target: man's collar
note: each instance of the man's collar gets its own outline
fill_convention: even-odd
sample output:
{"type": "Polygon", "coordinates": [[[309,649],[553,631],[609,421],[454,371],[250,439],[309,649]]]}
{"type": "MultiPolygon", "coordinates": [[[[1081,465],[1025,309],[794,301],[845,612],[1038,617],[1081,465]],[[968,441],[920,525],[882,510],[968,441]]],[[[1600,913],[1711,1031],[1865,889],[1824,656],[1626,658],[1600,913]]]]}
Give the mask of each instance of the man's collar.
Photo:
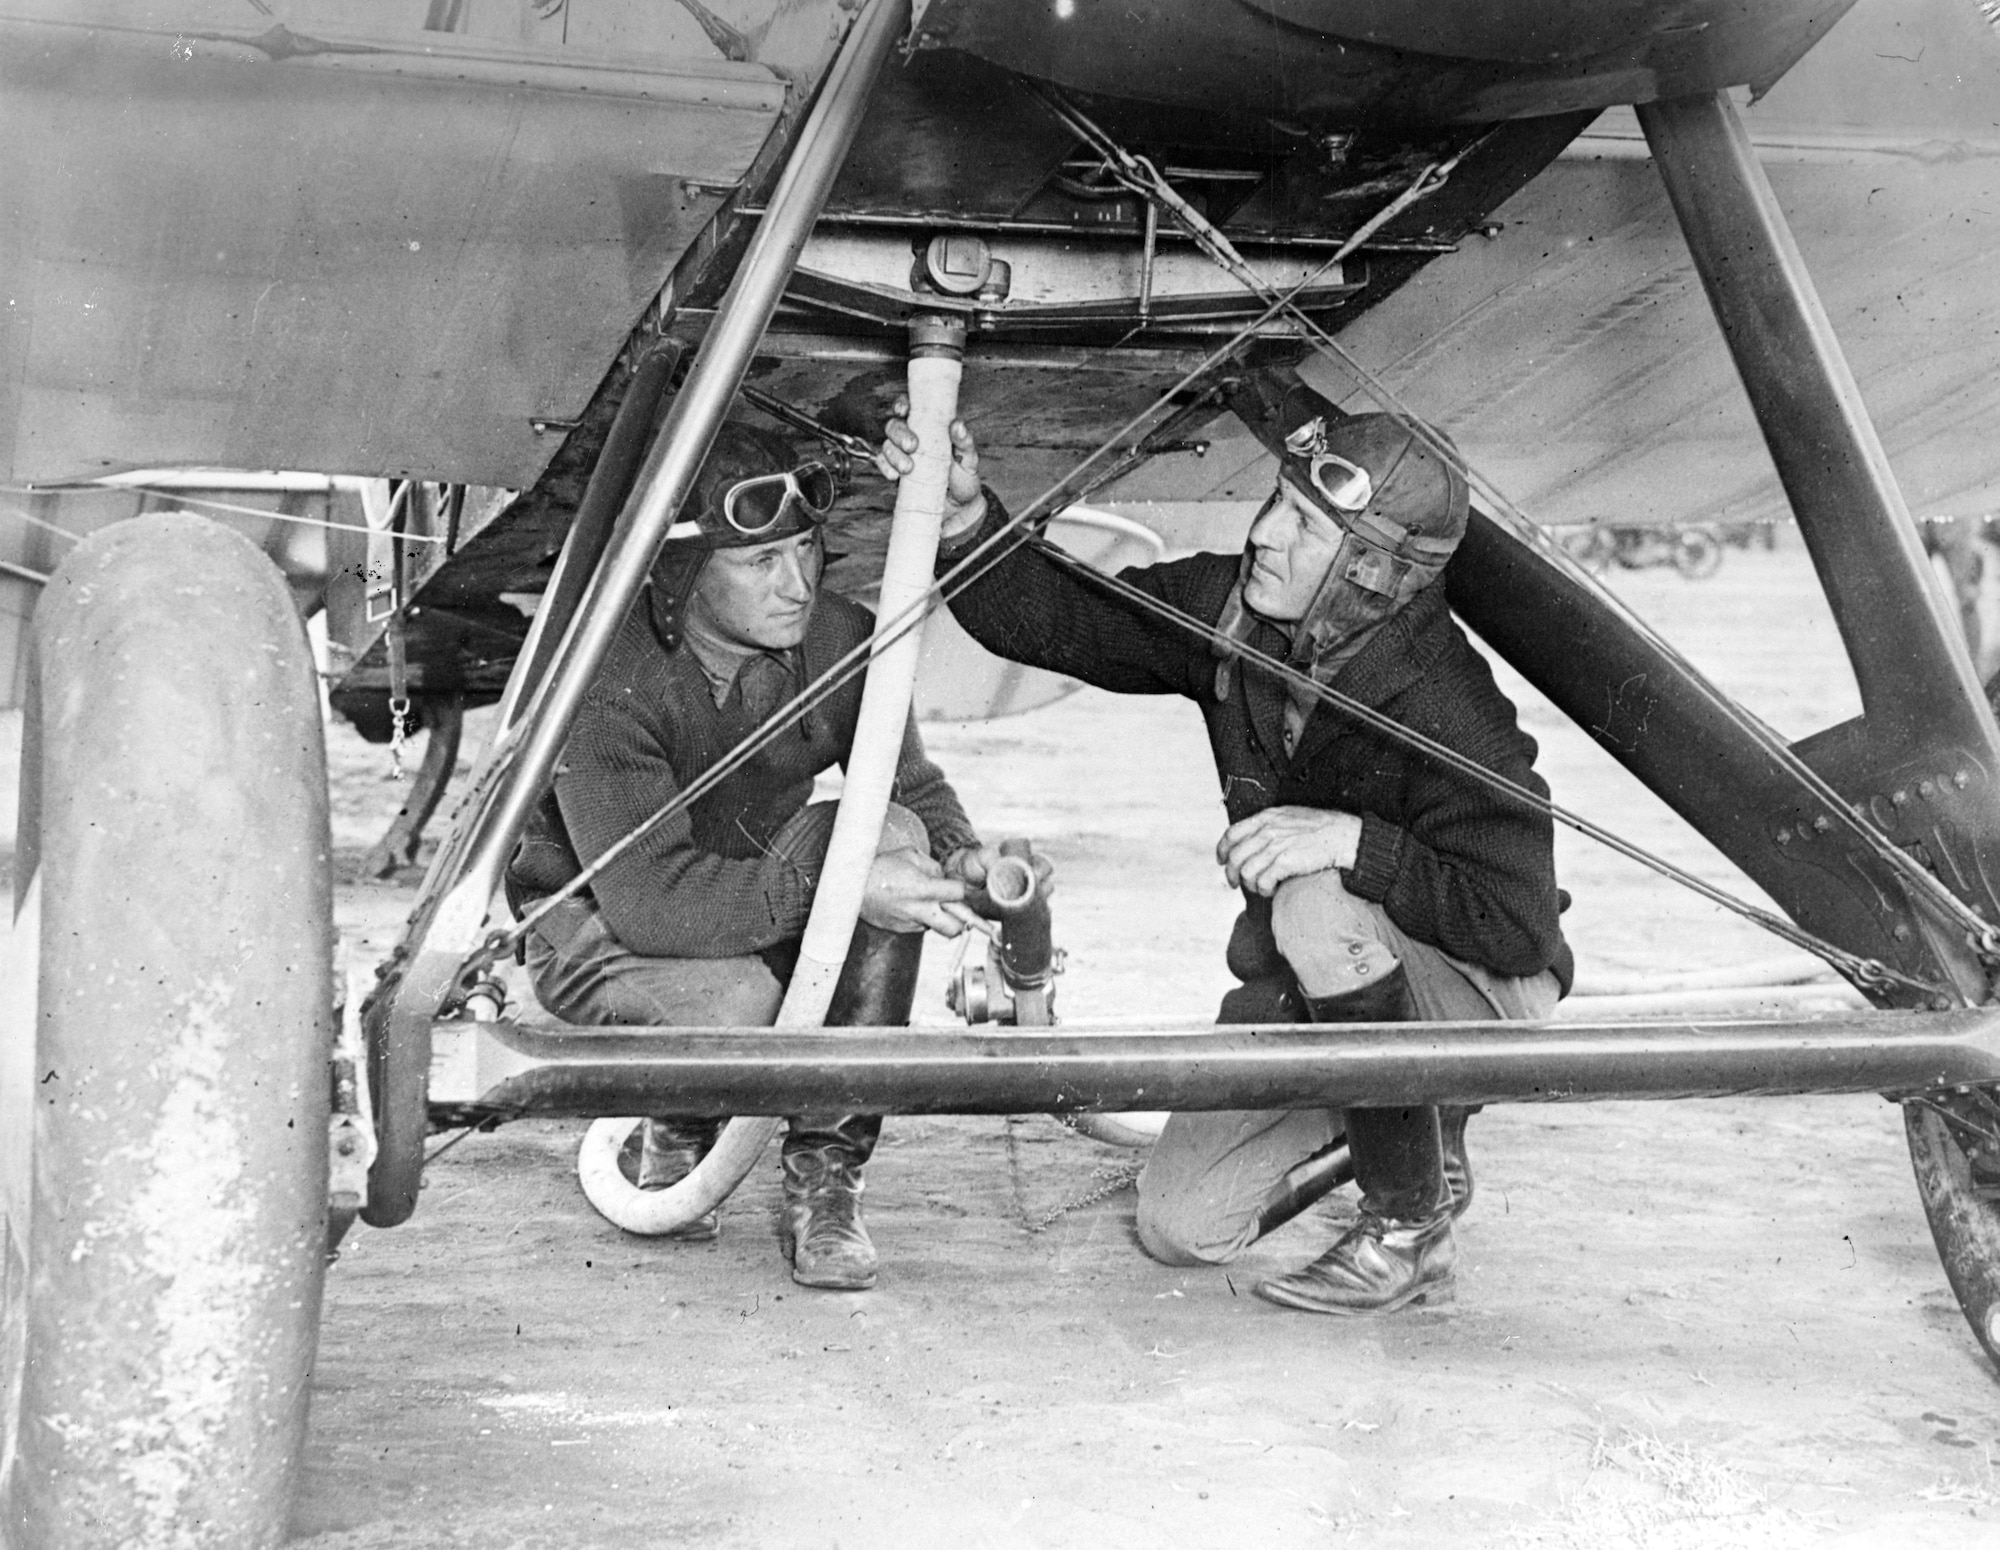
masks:
{"type": "Polygon", "coordinates": [[[707,627],[691,609],[683,618],[684,647],[695,661],[707,683],[711,699],[718,709],[724,704],[745,666],[755,658],[765,657],[784,666],[794,658],[791,650],[771,651],[722,638],[707,627]]]}

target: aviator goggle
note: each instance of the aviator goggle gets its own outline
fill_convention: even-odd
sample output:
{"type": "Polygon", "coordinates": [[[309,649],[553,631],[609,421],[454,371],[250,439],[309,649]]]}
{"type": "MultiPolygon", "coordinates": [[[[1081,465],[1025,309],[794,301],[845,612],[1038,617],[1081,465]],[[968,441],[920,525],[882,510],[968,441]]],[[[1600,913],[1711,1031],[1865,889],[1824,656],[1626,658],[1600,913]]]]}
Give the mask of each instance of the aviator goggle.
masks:
{"type": "Polygon", "coordinates": [[[1317,416],[1288,435],[1285,441],[1286,451],[1306,461],[1309,480],[1316,492],[1335,508],[1344,512],[1357,513],[1367,508],[1374,496],[1373,479],[1366,469],[1344,457],[1325,450],[1325,422],[1317,416]]]}
{"type": "Polygon", "coordinates": [[[696,520],[675,523],[667,532],[667,540],[692,538],[706,533],[727,543],[733,539],[755,542],[771,535],[783,536],[794,521],[803,529],[819,526],[832,509],[836,492],[834,475],[824,463],[809,460],[792,470],[743,478],[726,487],[720,499],[720,518],[727,531],[718,530],[715,520],[706,513],[696,520]]]}

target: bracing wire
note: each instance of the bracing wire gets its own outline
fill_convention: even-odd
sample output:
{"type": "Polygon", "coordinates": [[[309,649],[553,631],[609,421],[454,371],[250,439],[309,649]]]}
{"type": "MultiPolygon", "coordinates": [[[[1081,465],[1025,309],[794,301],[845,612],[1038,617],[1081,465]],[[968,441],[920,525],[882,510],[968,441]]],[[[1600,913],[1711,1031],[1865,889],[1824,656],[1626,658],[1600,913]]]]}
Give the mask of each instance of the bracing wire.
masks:
{"type": "MultiPolygon", "coordinates": [[[[1703,697],[1845,827],[1944,912],[1970,932],[1979,951],[1988,958],[2000,953],[2000,929],[1983,919],[1941,881],[1848,802],[1765,723],[1708,683],[1705,676],[1689,671],[1688,678],[1703,697]]],[[[1308,320],[1314,346],[1338,359],[1406,427],[1423,424],[1344,349],[1308,320]]],[[[1565,569],[1574,574],[1588,574],[1510,503],[1496,502],[1511,533],[1518,537],[1535,534],[1536,547],[1546,554],[1561,555],[1565,569]]],[[[1651,626],[1590,577],[1592,594],[1609,599],[1622,622],[1655,649],[1677,656],[1651,626]]],[[[1424,426],[1419,434],[1433,449],[1444,450],[1443,442],[1424,426]]],[[[1464,473],[1463,459],[1453,458],[1464,473]]]]}
{"type": "Polygon", "coordinates": [[[976,545],[912,605],[880,627],[875,638],[851,648],[663,806],[584,867],[577,876],[530,907],[512,926],[493,932],[468,964],[468,971],[479,971],[511,952],[547,914],[582,891],[608,867],[735,772],[760,749],[846,683],[872,654],[917,626],[937,602],[952,595],[953,584],[962,576],[967,584],[998,558],[993,552],[1011,535],[1048,512],[1078,477],[1173,404],[1175,398],[1227,360],[1290,300],[1350,254],[1376,223],[1369,224],[1186,372],[1074,467],[1010,519],[1007,527],[976,545]]]}
{"type": "Polygon", "coordinates": [[[1822,958],[1862,987],[1878,987],[1894,981],[1932,996],[1945,993],[1943,988],[1830,944],[1786,919],[1743,900],[1494,770],[1277,658],[1231,638],[1224,631],[1115,576],[1108,575],[1038,537],[1027,542],[1058,566],[1192,635],[1228,648],[1232,655],[1281,680],[1312,692],[1320,701],[1463,776],[1519,802],[1682,885],[1715,904],[1822,958]]]}
{"type": "MultiPolygon", "coordinates": [[[[1825,941],[1782,917],[1739,898],[1561,805],[1271,656],[1234,640],[1227,643],[1235,655],[1284,681],[1305,687],[1326,703],[1409,748],[1540,812],[1824,960],[1862,989],[1898,984],[1934,999],[1951,994],[1946,988],[1914,977],[1825,941]]],[[[577,893],[625,851],[706,794],[778,734],[850,679],[871,647],[865,642],[844,655],[732,750],[565,885],[530,908],[512,928],[491,936],[478,961],[490,962],[506,954],[550,910],[577,893]]],[[[882,636],[885,643],[913,627],[935,600],[948,600],[1027,543],[1066,569],[1208,642],[1223,640],[1218,628],[1096,569],[1030,533],[1033,505],[1020,514],[1012,515],[947,571],[922,601],[893,620],[882,636]]]]}
{"type": "MultiPolygon", "coordinates": [[[[1975,950],[1988,959],[2000,957],[2000,927],[1987,921],[1851,805],[1766,725],[1691,671],[1690,680],[1711,705],[1919,893],[1968,932],[1975,950]]],[[[1657,650],[1677,656],[1651,627],[1593,579],[1559,545],[1431,428],[1289,296],[1280,304],[1318,352],[1334,360],[1403,427],[1459,471],[1504,520],[1510,531],[1609,603],[1624,624],[1657,650]]],[[[1129,152],[1073,105],[1051,91],[1043,95],[1063,121],[1104,156],[1111,173],[1133,191],[1168,212],[1217,265],[1258,297],[1270,300],[1276,291],[1205,217],[1186,203],[1148,159],[1129,152]]]]}
{"type": "MultiPolygon", "coordinates": [[[[1190,235],[1267,304],[1264,310],[1105,440],[1100,446],[952,565],[919,601],[885,624],[875,639],[852,648],[765,720],[763,724],[561,888],[537,901],[509,928],[491,933],[473,963],[487,964],[510,952],[546,914],[579,893],[628,851],[717,786],[770,741],[850,680],[873,652],[915,627],[936,603],[951,598],[1033,537],[1031,528],[1075,480],[1229,357],[1272,318],[1288,310],[1317,346],[1329,346],[1365,385],[1369,377],[1296,303],[1296,297],[1419,197],[1441,185],[1452,169],[1481,142],[1474,141],[1446,161],[1431,165],[1312,272],[1282,293],[1264,281],[1191,209],[1190,235]],[[1220,242],[1233,264],[1211,249],[1202,228],[1220,242]]],[[[1948,990],[1831,944],[1778,915],[1750,904],[1466,757],[1275,659],[1231,641],[1236,654],[1288,681],[1307,687],[1319,698],[1412,749],[1539,811],[1822,959],[1862,988],[1878,988],[1895,982],[1935,999],[1948,990]]],[[[1377,400],[1450,461],[1516,524],[1522,537],[1597,590],[1594,579],[1404,407],[1390,395],[1377,400]]],[[[1206,639],[1217,639],[1216,629],[1047,545],[1039,546],[1059,562],[1206,639]]],[[[1774,741],[1774,735],[1704,683],[1703,688],[1753,735],[1774,741]]],[[[1057,97],[1050,104],[1088,140],[1087,121],[1057,97]]],[[[1834,793],[1829,803],[1866,834],[1867,829],[1834,793]]],[[[1965,906],[1919,867],[1917,872],[1963,911],[1965,906]]],[[[1633,615],[1627,622],[1651,639],[1652,631],[1633,615]]],[[[1788,763],[1804,764],[1779,744],[1788,763]]],[[[1973,916],[1982,933],[1992,929],[1973,916]]]]}
{"type": "MultiPolygon", "coordinates": [[[[1178,396],[1214,370],[1304,292],[1350,256],[1387,223],[1421,197],[1439,187],[1482,137],[1446,160],[1425,166],[1412,182],[1291,287],[1268,298],[1266,308],[1196,364],[1011,519],[1009,528],[980,543],[909,609],[880,629],[877,639],[852,648],[767,719],[764,724],[558,890],[537,901],[512,927],[493,933],[468,967],[483,968],[511,951],[543,917],[582,890],[605,869],[736,770],[768,742],[845,683],[868,656],[916,625],[962,574],[967,584],[995,560],[987,558],[1012,530],[1041,519],[1086,471],[1171,406],[1178,396]]],[[[1060,99],[1050,98],[1051,106],[1060,110],[1060,99]]]]}
{"type": "Polygon", "coordinates": [[[9,516],[29,525],[52,533],[73,543],[82,541],[80,536],[59,524],[15,507],[0,507],[0,515],[9,516]]]}

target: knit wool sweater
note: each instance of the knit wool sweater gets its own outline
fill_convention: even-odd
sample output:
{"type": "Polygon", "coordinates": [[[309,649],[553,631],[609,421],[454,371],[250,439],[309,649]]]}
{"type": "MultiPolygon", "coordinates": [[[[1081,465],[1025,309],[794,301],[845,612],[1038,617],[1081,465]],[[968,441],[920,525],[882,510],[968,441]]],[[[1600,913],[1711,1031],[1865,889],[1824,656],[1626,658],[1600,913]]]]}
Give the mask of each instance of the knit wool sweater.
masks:
{"type": "MultiPolygon", "coordinates": [[[[1284,750],[1285,683],[1252,662],[1233,663],[1224,693],[1209,641],[1081,580],[1024,546],[951,598],[952,613],[975,639],[1000,656],[1060,672],[1114,692],[1180,694],[1194,701],[1204,717],[1230,824],[1271,806],[1294,805],[1343,811],[1362,820],[1358,856],[1341,878],[1352,894],[1380,904],[1406,935],[1499,974],[1524,977],[1554,967],[1566,993],[1574,965],[1560,928],[1549,812],[1500,793],[1320,703],[1310,712],[1291,755],[1284,750]]],[[[1532,768],[1537,745],[1518,725],[1514,709],[1448,612],[1442,585],[1432,585],[1389,619],[1331,681],[1330,686],[1546,798],[1548,788],[1532,768]]],[[[1217,621],[1238,577],[1238,556],[1211,553],[1123,572],[1121,579],[1208,624],[1217,621]]],[[[1006,520],[990,490],[988,519],[941,550],[938,571],[1006,520]]],[[[1275,958],[1266,899],[1250,896],[1247,913],[1263,957],[1275,958]]],[[[1276,626],[1259,620],[1247,645],[1283,661],[1290,642],[1276,626]]]]}
{"type": "MultiPolygon", "coordinates": [[[[666,822],[591,882],[587,891],[620,943],[633,953],[665,957],[727,957],[752,954],[802,935],[831,827],[828,803],[807,808],[815,777],[850,755],[865,675],[856,675],[684,811],[666,822]]],[[[737,746],[757,725],[737,683],[717,707],[709,680],[689,650],[663,650],[643,598],[626,619],[576,719],[550,789],[532,815],[508,872],[508,894],[517,909],[561,887],[737,746]]],[[[924,751],[913,719],[906,727],[892,798],[924,821],[932,856],[940,861],[979,841],[955,793],[924,751]]],[[[869,611],[834,593],[821,593],[800,648],[787,654],[792,679],[786,701],[871,634],[869,611]]]]}

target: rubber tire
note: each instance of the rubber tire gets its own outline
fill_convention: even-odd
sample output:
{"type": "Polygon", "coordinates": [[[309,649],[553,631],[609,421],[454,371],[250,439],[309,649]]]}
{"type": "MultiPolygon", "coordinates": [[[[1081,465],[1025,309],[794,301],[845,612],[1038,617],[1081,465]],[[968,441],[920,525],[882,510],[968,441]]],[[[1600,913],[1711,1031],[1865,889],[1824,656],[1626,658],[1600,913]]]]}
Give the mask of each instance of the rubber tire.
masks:
{"type": "Polygon", "coordinates": [[[1907,1140],[1919,1193],[1946,1276],[1976,1339],[1996,1367],[2000,1367],[2000,1203],[1976,1196],[1965,1154],[1943,1120],[1920,1104],[1903,1104],[1907,1140]]]}
{"type": "Polygon", "coordinates": [[[45,589],[37,611],[24,751],[20,865],[39,887],[41,907],[27,1222],[9,1217],[9,1327],[22,1369],[0,1485],[0,1538],[34,1550],[275,1546],[285,1538],[297,1484],[325,1268],[333,951],[326,774],[318,688],[302,624],[282,576],[251,543],[204,518],[153,515],[103,530],[78,545],[45,589]]]}

